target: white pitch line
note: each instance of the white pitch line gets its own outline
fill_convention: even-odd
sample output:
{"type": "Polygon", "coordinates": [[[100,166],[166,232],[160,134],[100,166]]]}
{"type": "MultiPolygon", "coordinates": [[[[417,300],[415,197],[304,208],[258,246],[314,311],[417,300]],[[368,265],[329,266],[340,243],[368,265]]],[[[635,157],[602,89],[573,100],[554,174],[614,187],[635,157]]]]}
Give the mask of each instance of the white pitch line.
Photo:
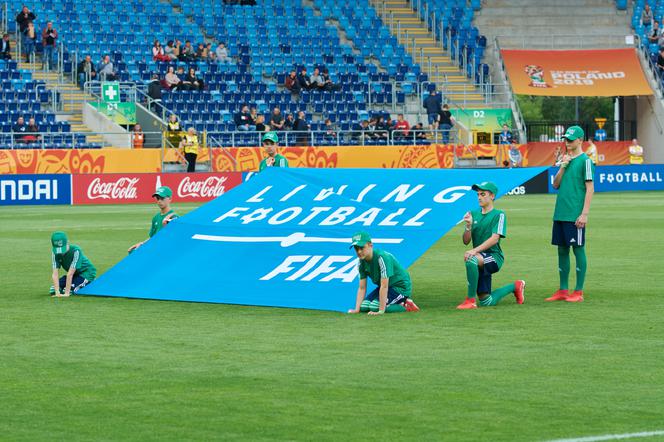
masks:
{"type": "Polygon", "coordinates": [[[635,433],[613,434],[607,435],[593,436],[574,438],[558,439],[546,441],[548,442],[592,442],[614,440],[628,439],[637,438],[644,438],[664,435],[664,430],[656,430],[658,431],[641,432],[635,433]]]}

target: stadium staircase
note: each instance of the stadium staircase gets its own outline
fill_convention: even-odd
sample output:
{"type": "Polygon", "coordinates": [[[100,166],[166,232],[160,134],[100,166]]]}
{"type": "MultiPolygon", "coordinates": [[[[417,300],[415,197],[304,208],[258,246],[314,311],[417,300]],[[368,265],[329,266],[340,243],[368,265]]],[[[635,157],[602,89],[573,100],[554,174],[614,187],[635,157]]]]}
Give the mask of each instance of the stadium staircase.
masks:
{"type": "Polygon", "coordinates": [[[484,98],[471,81],[459,67],[453,64],[449,54],[443,50],[441,42],[436,39],[425,23],[412,8],[409,0],[374,0],[374,4],[381,5],[382,18],[384,22],[389,24],[392,32],[404,46],[413,59],[419,63],[424,72],[428,74],[430,81],[442,85],[446,100],[456,103],[468,108],[477,107],[487,107],[484,98]]]}

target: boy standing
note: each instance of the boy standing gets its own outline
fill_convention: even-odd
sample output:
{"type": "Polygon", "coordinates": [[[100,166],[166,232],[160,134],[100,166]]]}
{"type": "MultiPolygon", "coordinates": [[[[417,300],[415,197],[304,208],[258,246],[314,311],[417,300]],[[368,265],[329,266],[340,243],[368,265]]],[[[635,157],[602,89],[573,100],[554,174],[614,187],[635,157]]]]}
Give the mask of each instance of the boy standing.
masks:
{"type": "Polygon", "coordinates": [[[53,285],[50,290],[50,295],[57,297],[69,297],[71,292],[76,293],[82,288],[94,280],[96,276],[96,269],[78,246],[69,243],[65,232],[57,231],[51,235],[52,253],[52,275],[53,285]],[[65,269],[67,273],[59,278],[59,268],[65,269]]]}
{"type": "Polygon", "coordinates": [[[585,227],[594,190],[593,178],[595,166],[592,160],[583,152],[582,147],[584,132],[579,126],[573,126],[568,128],[563,137],[566,146],[567,152],[562,158],[559,170],[554,178],[553,187],[558,190],[553,218],[552,244],[557,246],[560,285],[558,290],[545,301],[583,302],[583,290],[587,266],[585,250],[585,227]],[[576,261],[576,285],[574,291],[570,296],[568,288],[570,268],[569,249],[571,245],[576,261]]]}
{"type": "Polygon", "coordinates": [[[167,186],[158,187],[153,195],[152,195],[156,202],[159,208],[159,212],[153,216],[149,233],[149,238],[144,241],[138,243],[131,246],[127,251],[130,253],[137,249],[152,237],[172,220],[178,217],[178,216],[171,207],[172,197],[172,190],[167,186]]]}
{"type": "Polygon", "coordinates": [[[506,216],[504,212],[494,208],[494,201],[499,188],[491,181],[471,186],[477,192],[480,209],[466,213],[463,219],[465,223],[465,228],[462,238],[464,244],[468,245],[472,239],[473,249],[465,252],[464,258],[468,283],[467,299],[456,308],[461,309],[476,309],[478,305],[477,300],[479,296],[479,306],[495,306],[504,297],[513,293],[516,299],[517,304],[524,304],[525,280],[518,280],[512,283],[491,291],[492,274],[498,272],[503,265],[504,257],[500,244],[500,239],[506,237],[506,216]]]}
{"type": "Polygon", "coordinates": [[[393,255],[388,252],[373,248],[370,236],[365,232],[359,232],[352,236],[352,244],[359,259],[358,267],[360,280],[358,289],[355,309],[349,310],[350,313],[368,312],[369,315],[377,315],[389,312],[420,311],[411,298],[411,280],[407,271],[401,266],[393,255]],[[367,277],[371,278],[372,282],[378,287],[366,296],[367,285],[367,277]]]}
{"type": "Polygon", "coordinates": [[[261,171],[268,167],[288,167],[288,162],[285,157],[277,153],[278,144],[279,140],[276,132],[267,132],[261,140],[267,154],[266,158],[262,160],[259,166],[259,171],[261,171]]]}

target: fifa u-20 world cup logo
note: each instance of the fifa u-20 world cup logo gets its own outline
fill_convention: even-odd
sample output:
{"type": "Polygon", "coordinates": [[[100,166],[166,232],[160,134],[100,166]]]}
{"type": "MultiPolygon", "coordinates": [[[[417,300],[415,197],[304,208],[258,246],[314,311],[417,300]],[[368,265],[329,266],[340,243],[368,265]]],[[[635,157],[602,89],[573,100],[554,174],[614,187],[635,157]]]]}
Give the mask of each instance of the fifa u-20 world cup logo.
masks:
{"type": "Polygon", "coordinates": [[[537,65],[525,65],[525,71],[529,77],[531,81],[528,86],[539,88],[547,88],[552,87],[546,83],[544,79],[544,70],[541,66],[537,65]]]}

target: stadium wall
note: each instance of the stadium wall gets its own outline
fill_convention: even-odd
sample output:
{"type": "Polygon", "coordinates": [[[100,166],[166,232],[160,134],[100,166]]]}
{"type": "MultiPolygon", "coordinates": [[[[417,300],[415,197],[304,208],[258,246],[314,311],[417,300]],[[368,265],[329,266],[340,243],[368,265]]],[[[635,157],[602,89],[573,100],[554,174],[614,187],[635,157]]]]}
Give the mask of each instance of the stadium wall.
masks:
{"type": "MultiPolygon", "coordinates": [[[[485,157],[497,159],[497,164],[502,164],[507,158],[506,146],[484,145],[459,146],[433,144],[418,146],[345,146],[323,147],[284,147],[279,150],[287,158],[291,167],[344,168],[453,168],[455,155],[459,158],[485,157]]],[[[69,174],[102,173],[138,173],[161,172],[162,164],[161,149],[106,149],[33,150],[29,149],[0,150],[0,174],[37,174],[60,173],[69,174]]],[[[212,172],[256,172],[263,157],[262,149],[257,147],[242,148],[227,148],[201,149],[198,160],[206,163],[212,153],[212,172]]],[[[553,155],[558,143],[535,143],[519,146],[523,159],[523,166],[546,166],[554,163],[553,155]]],[[[628,163],[628,142],[597,142],[601,165],[619,165],[628,163]]],[[[167,150],[163,161],[174,163],[179,162],[173,150],[167,150]]]]}

